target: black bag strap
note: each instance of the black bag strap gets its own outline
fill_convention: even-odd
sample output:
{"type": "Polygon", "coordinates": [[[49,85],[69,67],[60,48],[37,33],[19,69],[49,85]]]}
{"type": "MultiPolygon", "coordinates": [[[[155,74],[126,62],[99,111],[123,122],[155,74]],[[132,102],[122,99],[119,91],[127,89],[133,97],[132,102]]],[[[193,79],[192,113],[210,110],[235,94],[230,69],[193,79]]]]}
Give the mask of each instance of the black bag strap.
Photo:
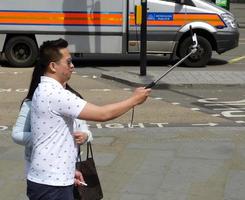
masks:
{"type": "Polygon", "coordinates": [[[89,158],[93,158],[93,155],[92,146],[91,142],[87,142],[87,160],[89,158]],[[89,153],[90,153],[90,154],[89,155],[89,153]]]}
{"type": "MultiPolygon", "coordinates": [[[[93,158],[93,155],[92,146],[91,142],[87,142],[87,158],[85,159],[92,158],[93,158]]],[[[81,145],[77,145],[77,150],[78,148],[77,152],[78,150],[77,154],[78,152],[77,156],[77,160],[76,158],[77,162],[81,162],[80,146],[81,145]]]]}

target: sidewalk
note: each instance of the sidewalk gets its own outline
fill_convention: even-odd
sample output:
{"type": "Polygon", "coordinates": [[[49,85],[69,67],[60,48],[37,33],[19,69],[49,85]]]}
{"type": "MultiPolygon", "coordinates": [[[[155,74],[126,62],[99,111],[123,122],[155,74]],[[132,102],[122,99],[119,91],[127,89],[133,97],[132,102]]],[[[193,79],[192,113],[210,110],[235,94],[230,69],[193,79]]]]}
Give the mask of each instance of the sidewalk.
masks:
{"type": "Polygon", "coordinates": [[[245,28],[245,11],[244,13],[245,8],[245,4],[243,3],[231,3],[230,6],[230,12],[232,12],[235,16],[239,24],[240,29],[241,28],[245,28]]]}
{"type": "MultiPolygon", "coordinates": [[[[172,71],[164,78],[158,82],[157,87],[160,88],[167,88],[184,87],[182,86],[189,87],[206,87],[229,86],[236,86],[245,87],[245,72],[237,71],[172,71]]],[[[147,76],[139,76],[139,69],[137,72],[132,70],[127,72],[115,72],[111,71],[102,73],[102,78],[113,80],[132,86],[145,86],[157,79],[165,72],[164,70],[158,71],[152,71],[148,70],[147,76]]]]}

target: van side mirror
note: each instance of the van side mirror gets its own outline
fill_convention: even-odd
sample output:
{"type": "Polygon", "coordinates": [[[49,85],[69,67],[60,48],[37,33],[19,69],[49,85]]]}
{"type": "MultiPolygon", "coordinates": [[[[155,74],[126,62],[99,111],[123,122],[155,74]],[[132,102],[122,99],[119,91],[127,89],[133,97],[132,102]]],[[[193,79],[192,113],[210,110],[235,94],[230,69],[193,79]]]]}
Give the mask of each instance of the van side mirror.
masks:
{"type": "Polygon", "coordinates": [[[184,4],[185,2],[185,0],[175,0],[176,3],[180,4],[184,4]]]}

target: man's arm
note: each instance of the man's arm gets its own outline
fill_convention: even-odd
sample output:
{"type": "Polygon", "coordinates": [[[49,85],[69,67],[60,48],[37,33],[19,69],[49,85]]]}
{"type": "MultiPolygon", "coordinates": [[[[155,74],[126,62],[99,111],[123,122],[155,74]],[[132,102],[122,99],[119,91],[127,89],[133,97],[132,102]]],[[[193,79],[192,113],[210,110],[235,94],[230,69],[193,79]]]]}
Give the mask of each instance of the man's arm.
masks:
{"type": "Polygon", "coordinates": [[[127,99],[120,102],[106,105],[102,106],[99,106],[89,103],[88,102],[80,113],[78,117],[80,119],[88,120],[93,121],[101,121],[101,122],[110,120],[118,117],[130,110],[133,107],[142,103],[146,100],[150,93],[151,89],[147,89],[140,87],[142,88],[137,88],[134,92],[132,96],[127,99]]]}

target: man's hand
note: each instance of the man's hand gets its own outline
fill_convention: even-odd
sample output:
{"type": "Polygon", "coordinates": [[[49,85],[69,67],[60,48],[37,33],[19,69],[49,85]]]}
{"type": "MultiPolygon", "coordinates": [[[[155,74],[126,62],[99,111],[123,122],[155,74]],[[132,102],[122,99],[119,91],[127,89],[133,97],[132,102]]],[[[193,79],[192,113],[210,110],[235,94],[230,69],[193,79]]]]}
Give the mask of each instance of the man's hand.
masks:
{"type": "Polygon", "coordinates": [[[82,173],[80,171],[76,170],[75,173],[74,182],[75,186],[84,185],[81,183],[85,183],[86,184],[83,177],[82,173]]]}
{"type": "Polygon", "coordinates": [[[133,93],[132,98],[134,98],[135,104],[136,105],[142,104],[147,98],[150,94],[151,90],[152,89],[146,89],[143,87],[139,87],[138,89],[137,87],[133,93]]]}
{"type": "Polygon", "coordinates": [[[73,134],[75,141],[77,144],[82,144],[86,142],[88,138],[88,134],[80,131],[75,131],[73,134]]]}

